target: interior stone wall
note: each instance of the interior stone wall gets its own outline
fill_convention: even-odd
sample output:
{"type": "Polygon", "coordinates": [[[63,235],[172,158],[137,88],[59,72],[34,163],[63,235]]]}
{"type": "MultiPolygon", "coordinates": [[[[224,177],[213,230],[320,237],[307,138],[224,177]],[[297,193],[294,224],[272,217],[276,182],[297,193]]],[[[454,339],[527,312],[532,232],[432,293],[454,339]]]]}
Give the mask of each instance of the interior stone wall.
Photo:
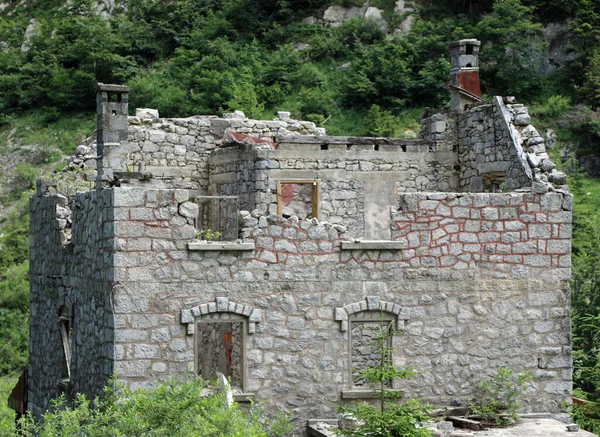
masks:
{"type": "MultiPolygon", "coordinates": [[[[199,194],[206,195],[208,191],[208,157],[222,144],[228,141],[226,132],[232,132],[272,141],[276,135],[288,135],[292,134],[313,135],[321,133],[312,122],[292,120],[287,117],[271,121],[246,119],[242,113],[224,114],[225,119],[212,116],[197,116],[186,118],[155,118],[149,115],[156,110],[139,110],[137,116],[129,118],[128,140],[117,143],[104,145],[104,155],[102,161],[106,178],[114,180],[113,172],[140,171],[154,174],[153,186],[168,188],[182,188],[198,190],[199,194]]],[[[96,164],[88,159],[86,167],[96,164]]]]}
{"type": "Polygon", "coordinates": [[[243,342],[242,329],[242,321],[203,320],[196,325],[196,336],[198,341],[196,346],[197,373],[204,378],[208,380],[213,380],[217,378],[216,371],[220,372],[230,379],[230,384],[235,387],[242,387],[243,372],[242,353],[243,342]]]}
{"type": "Polygon", "coordinates": [[[431,115],[427,114],[421,121],[420,138],[430,143],[432,148],[453,150],[459,159],[454,168],[459,179],[459,190],[465,192],[490,192],[490,187],[485,185],[485,179],[493,175],[502,175],[502,182],[496,190],[507,192],[536,185],[534,191],[543,193],[566,184],[566,176],[555,168],[546,150],[543,138],[531,124],[531,119],[526,106],[516,103],[514,98],[495,96],[492,100],[470,105],[462,112],[450,112],[442,110],[431,115]]]}
{"type": "Polygon", "coordinates": [[[320,181],[319,219],[334,223],[344,224],[350,237],[365,239],[390,239],[390,206],[396,202],[398,194],[406,192],[424,191],[455,191],[458,187],[458,179],[453,168],[456,163],[456,156],[451,152],[430,152],[421,148],[411,152],[375,150],[374,145],[362,144],[360,150],[322,150],[318,144],[299,144],[293,147],[275,150],[261,146],[230,147],[218,150],[209,158],[210,187],[215,195],[239,195],[241,208],[250,210],[257,209],[273,214],[277,214],[277,181],[291,180],[320,181]]]}

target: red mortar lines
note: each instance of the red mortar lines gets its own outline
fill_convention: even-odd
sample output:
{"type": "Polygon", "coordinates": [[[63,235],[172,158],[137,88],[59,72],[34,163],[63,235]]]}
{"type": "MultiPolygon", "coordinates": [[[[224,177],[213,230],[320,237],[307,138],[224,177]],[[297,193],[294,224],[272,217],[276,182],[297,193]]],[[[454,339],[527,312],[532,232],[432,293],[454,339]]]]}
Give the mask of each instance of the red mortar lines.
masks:
{"type": "Polygon", "coordinates": [[[434,209],[427,209],[420,200],[418,213],[412,212],[403,212],[405,219],[394,222],[393,226],[394,240],[407,241],[407,247],[414,249],[429,249],[429,253],[411,257],[408,250],[404,251],[404,259],[425,258],[431,263],[431,257],[439,259],[436,265],[442,264],[446,267],[450,267],[460,262],[480,262],[511,264],[525,264],[525,256],[545,256],[552,267],[560,267],[560,258],[570,252],[548,252],[548,241],[564,242],[569,238],[561,211],[542,212],[539,203],[527,204],[523,201],[519,204],[501,205],[483,205],[474,207],[472,198],[468,205],[450,206],[440,200],[434,209]],[[459,244],[451,254],[446,248],[453,243],[459,244]],[[531,232],[548,237],[530,237],[531,232]],[[441,253],[430,253],[440,247],[441,253]],[[453,257],[457,260],[452,263],[453,254],[463,258],[453,257]],[[561,231],[565,234],[564,240],[560,238],[561,231]]]}

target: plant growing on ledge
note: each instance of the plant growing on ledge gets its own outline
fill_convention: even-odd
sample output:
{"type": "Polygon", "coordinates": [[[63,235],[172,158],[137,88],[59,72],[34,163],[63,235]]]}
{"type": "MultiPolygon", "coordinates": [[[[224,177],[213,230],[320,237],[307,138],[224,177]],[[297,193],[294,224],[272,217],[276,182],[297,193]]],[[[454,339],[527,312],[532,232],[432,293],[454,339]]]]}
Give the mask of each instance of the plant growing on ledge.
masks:
{"type": "Polygon", "coordinates": [[[336,433],[343,436],[358,437],[370,436],[377,437],[429,437],[430,433],[424,425],[428,418],[428,407],[417,400],[413,399],[401,401],[402,393],[385,388],[394,381],[401,379],[408,379],[417,373],[412,369],[395,367],[392,363],[393,348],[389,346],[390,340],[396,331],[392,330],[393,321],[384,321],[383,317],[377,328],[372,329],[375,335],[372,345],[376,347],[373,353],[380,356],[378,363],[372,366],[367,366],[359,371],[359,377],[368,383],[377,385],[373,392],[373,397],[380,400],[378,405],[363,403],[349,407],[341,405],[337,411],[343,416],[350,417],[356,421],[357,425],[351,429],[337,429],[336,433]]]}
{"type": "Polygon", "coordinates": [[[212,229],[201,229],[196,231],[196,238],[209,241],[217,241],[221,238],[222,234],[220,232],[211,230],[212,229]]]}
{"type": "Polygon", "coordinates": [[[525,371],[514,375],[512,370],[503,367],[499,367],[489,380],[483,381],[479,386],[478,398],[469,407],[470,413],[480,417],[482,420],[493,422],[500,426],[507,426],[510,420],[514,421],[518,419],[519,415],[520,402],[517,400],[526,384],[532,377],[530,373],[525,371]]]}

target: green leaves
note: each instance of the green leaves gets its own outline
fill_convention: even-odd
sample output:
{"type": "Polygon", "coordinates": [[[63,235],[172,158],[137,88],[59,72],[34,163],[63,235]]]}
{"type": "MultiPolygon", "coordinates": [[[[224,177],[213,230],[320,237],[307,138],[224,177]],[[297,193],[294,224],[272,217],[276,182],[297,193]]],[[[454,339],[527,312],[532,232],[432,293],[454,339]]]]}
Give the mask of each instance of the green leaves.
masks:
{"type": "Polygon", "coordinates": [[[381,319],[374,328],[365,328],[373,339],[372,344],[372,354],[380,357],[377,363],[359,369],[359,378],[373,386],[372,396],[379,400],[379,405],[375,405],[364,403],[349,407],[341,405],[338,410],[341,415],[353,418],[356,422],[356,427],[349,429],[341,428],[336,431],[339,435],[354,437],[372,436],[377,437],[428,437],[431,433],[422,425],[428,420],[428,407],[414,399],[400,401],[401,393],[397,391],[388,389],[387,385],[399,379],[408,379],[417,373],[413,369],[396,367],[392,363],[392,352],[391,341],[394,334],[400,334],[393,329],[394,320],[384,320],[381,312],[381,319]]]}
{"type": "Polygon", "coordinates": [[[523,5],[520,0],[495,0],[492,14],[484,17],[476,26],[476,34],[482,41],[482,47],[480,55],[482,78],[490,93],[501,95],[515,95],[521,98],[531,98],[540,90],[541,75],[535,71],[543,56],[542,52],[544,47],[541,36],[541,24],[534,21],[533,8],[523,5]]]}
{"type": "Polygon", "coordinates": [[[0,375],[8,374],[21,371],[26,367],[27,359],[29,297],[28,269],[29,265],[27,261],[28,253],[28,216],[23,216],[16,213],[12,213],[3,227],[0,237],[0,375]]]}
{"type": "MultiPolygon", "coordinates": [[[[588,57],[587,61],[588,65],[585,70],[582,91],[594,104],[596,106],[600,105],[600,37],[598,40],[598,47],[588,53],[588,57]]],[[[600,18],[597,23],[600,25],[600,18]]]]}
{"type": "Polygon", "coordinates": [[[240,408],[235,402],[229,409],[223,408],[224,396],[199,378],[186,381],[172,380],[159,384],[151,391],[147,389],[129,390],[114,383],[105,389],[105,395],[92,401],[79,394],[70,405],[62,396],[53,402],[52,409],[44,414],[42,422],[36,425],[30,417],[23,422],[23,436],[28,437],[74,437],[84,435],[88,437],[102,437],[133,436],[156,437],[168,436],[177,437],[277,437],[287,435],[290,430],[289,421],[286,416],[280,415],[273,419],[267,419],[259,405],[252,405],[249,410],[240,408]]]}
{"type": "Polygon", "coordinates": [[[479,386],[476,401],[470,405],[470,409],[471,413],[479,416],[484,420],[493,421],[499,425],[508,425],[508,419],[517,420],[520,407],[518,398],[528,382],[532,379],[532,375],[528,372],[524,372],[516,374],[510,369],[503,367],[499,367],[496,371],[489,379],[482,382],[479,386]]]}

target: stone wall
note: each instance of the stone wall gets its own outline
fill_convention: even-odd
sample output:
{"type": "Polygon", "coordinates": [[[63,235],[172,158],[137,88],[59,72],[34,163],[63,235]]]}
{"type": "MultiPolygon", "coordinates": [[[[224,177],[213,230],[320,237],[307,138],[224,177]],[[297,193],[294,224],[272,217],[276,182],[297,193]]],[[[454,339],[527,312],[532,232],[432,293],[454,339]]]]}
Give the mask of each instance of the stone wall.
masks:
{"type": "Polygon", "coordinates": [[[572,196],[559,193],[548,193],[543,196],[530,193],[464,194],[432,193],[403,194],[400,199],[400,208],[393,218],[393,238],[401,244],[405,261],[413,267],[452,267],[458,269],[478,268],[482,277],[509,279],[547,279],[566,280],[570,279],[571,225],[572,196]]]}
{"type": "MultiPolygon", "coordinates": [[[[271,140],[277,135],[288,135],[295,134],[312,135],[323,134],[324,130],[316,128],[314,123],[289,119],[289,113],[280,112],[278,119],[269,121],[248,119],[239,111],[233,114],[225,114],[223,119],[212,116],[198,116],[186,118],[170,119],[159,118],[156,110],[138,109],[136,117],[129,117],[129,139],[118,144],[105,144],[103,162],[107,181],[114,180],[113,171],[136,171],[140,169],[145,172],[154,174],[154,186],[195,189],[206,195],[208,186],[208,156],[227,139],[226,132],[234,132],[259,138],[271,140]]],[[[83,166],[86,161],[84,156],[81,160],[83,166]]],[[[90,151],[95,146],[91,144],[90,151]]]]}
{"type": "Polygon", "coordinates": [[[537,192],[545,192],[566,183],[565,175],[557,170],[547,154],[543,138],[531,124],[531,120],[526,106],[515,103],[512,97],[494,97],[492,100],[472,105],[460,113],[437,112],[422,119],[420,137],[432,143],[434,148],[444,148],[455,151],[458,156],[458,164],[455,168],[459,178],[459,190],[466,192],[510,191],[531,186],[536,183],[546,186],[537,188],[537,192]],[[490,180],[499,182],[495,188],[490,187],[490,180]]]}
{"type": "Polygon", "coordinates": [[[30,316],[31,320],[29,357],[29,409],[38,416],[42,410],[49,407],[49,401],[63,391],[68,397],[76,393],[84,393],[90,396],[99,395],[113,371],[114,347],[113,343],[112,290],[112,261],[114,246],[112,204],[110,191],[82,193],[70,199],[63,196],[43,195],[39,192],[31,199],[30,232],[30,316]],[[59,315],[62,307],[69,320],[72,353],[70,382],[65,382],[68,378],[61,337],[59,315]],[[65,238],[65,214],[72,208],[72,237],[70,241],[65,238]]]}
{"type": "MultiPolygon", "coordinates": [[[[320,181],[319,218],[332,223],[343,223],[348,229],[349,236],[370,239],[389,239],[390,205],[394,204],[399,193],[421,191],[455,191],[458,181],[453,168],[457,157],[450,151],[430,152],[426,144],[414,145],[404,151],[399,146],[393,151],[376,146],[366,139],[364,144],[336,149],[321,149],[321,143],[281,144],[274,150],[267,146],[246,146],[222,148],[215,151],[209,160],[211,194],[240,196],[241,208],[250,210],[257,208],[271,214],[277,213],[277,181],[293,180],[320,181]]],[[[324,146],[328,137],[323,137],[324,146]]]]}
{"type": "Polygon", "coordinates": [[[60,392],[58,384],[64,376],[63,372],[62,345],[59,320],[59,310],[62,305],[71,306],[67,296],[66,282],[61,275],[61,265],[66,249],[62,247],[56,215],[57,199],[53,197],[33,197],[31,204],[31,216],[30,229],[33,235],[30,241],[30,328],[29,365],[28,369],[29,381],[29,410],[38,417],[49,404],[49,400],[58,396],[60,392]],[[42,257],[39,262],[34,261],[38,256],[42,257]],[[57,260],[56,264],[50,260],[57,260]],[[47,350],[51,347],[52,351],[47,350]]]}
{"type": "Polygon", "coordinates": [[[423,140],[436,150],[444,150],[456,152],[456,147],[458,143],[458,130],[457,113],[442,109],[430,115],[428,110],[426,113],[421,114],[419,138],[423,140]]]}
{"type": "Polygon", "coordinates": [[[195,323],[214,313],[243,315],[248,324],[243,388],[274,409],[288,408],[299,421],[313,417],[332,417],[335,413],[335,404],[352,393],[348,330],[344,324],[350,314],[382,309],[397,319],[402,333],[395,336],[394,364],[415,366],[421,374],[395,387],[439,406],[468,401],[476,385],[499,366],[531,371],[535,379],[528,385],[523,405],[524,411],[559,411],[558,401],[570,399],[571,373],[568,275],[569,269],[570,197],[555,192],[540,196],[520,193],[490,195],[402,194],[402,210],[394,218],[395,247],[345,244],[344,228],[314,219],[301,221],[253,212],[241,214],[244,243],[217,244],[209,242],[189,244],[194,234],[185,207],[187,191],[115,189],[115,278],[119,283],[115,290],[115,369],[129,386],[150,386],[170,377],[187,377],[196,366],[195,323]],[[446,242],[436,237],[439,223],[448,235],[446,242]],[[445,263],[446,256],[469,259],[445,263]],[[419,236],[416,245],[411,247],[412,235],[419,236]],[[399,248],[405,235],[408,248],[399,248]]]}
{"type": "Polygon", "coordinates": [[[152,173],[153,178],[82,194],[73,199],[42,195],[42,185],[32,200],[31,228],[32,316],[30,400],[35,413],[59,392],[56,383],[63,375],[58,314],[65,307],[73,326],[71,385],[64,390],[96,395],[114,370],[129,387],[148,387],[170,378],[188,378],[203,365],[199,323],[241,323],[244,329],[234,368],[242,392],[252,393],[270,408],[290,410],[299,424],[307,418],[335,416],[335,404],[365,395],[353,377],[354,367],[376,360],[363,338],[355,338],[357,326],[378,323],[381,310],[400,332],[393,337],[393,364],[413,366],[421,372],[413,380],[396,382],[392,388],[437,405],[468,403],[478,383],[500,366],[534,374],[523,399],[523,411],[558,411],[571,394],[570,307],[568,280],[570,273],[571,197],[563,187],[522,107],[498,100],[472,107],[462,114],[442,113],[423,118],[421,140],[314,136],[321,133],[313,125],[291,120],[284,114],[270,123],[238,118],[161,119],[149,109],[130,119],[129,140],[117,145],[105,144],[104,167],[111,171],[139,170],[152,173]],[[226,242],[196,241],[197,195],[239,196],[239,240],[226,242]],[[303,220],[278,216],[278,182],[307,181],[318,190],[317,217],[303,220]],[[451,193],[468,190],[483,191],[485,175],[501,171],[506,186],[523,190],[510,193],[451,193]]]}
{"type": "Polygon", "coordinates": [[[500,110],[494,102],[484,102],[471,108],[458,116],[459,135],[458,148],[461,164],[461,186],[464,191],[481,192],[488,188],[484,182],[485,176],[494,173],[500,173],[504,174],[503,191],[509,191],[531,185],[531,173],[526,162],[523,162],[520,155],[516,149],[511,134],[511,126],[507,124],[501,114],[500,110]]]}

